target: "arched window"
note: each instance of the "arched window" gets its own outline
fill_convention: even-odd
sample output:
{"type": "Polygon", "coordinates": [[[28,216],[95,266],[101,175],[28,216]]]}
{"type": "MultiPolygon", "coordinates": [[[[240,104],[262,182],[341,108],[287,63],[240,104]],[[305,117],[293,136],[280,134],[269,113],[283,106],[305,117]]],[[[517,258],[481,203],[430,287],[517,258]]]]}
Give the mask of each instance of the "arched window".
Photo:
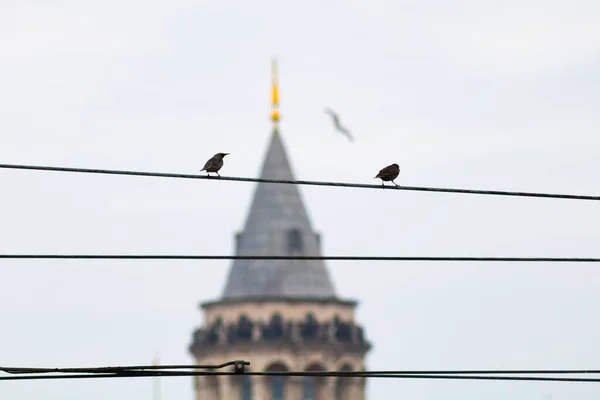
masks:
{"type": "Polygon", "coordinates": [[[241,388],[241,400],[252,400],[252,385],[251,376],[246,375],[242,377],[241,388]]]}
{"type": "MultiPolygon", "coordinates": [[[[324,396],[329,394],[323,392],[325,385],[325,378],[318,376],[308,376],[303,378],[303,393],[302,400],[329,400],[329,398],[324,396]]],[[[321,363],[313,362],[305,368],[305,372],[322,372],[326,370],[326,369],[321,363]]]]}
{"type": "Polygon", "coordinates": [[[215,343],[219,341],[219,332],[220,324],[219,324],[214,323],[208,330],[207,335],[207,340],[211,343],[215,343]]]}
{"type": "Polygon", "coordinates": [[[300,229],[296,228],[291,228],[287,233],[287,248],[289,253],[301,252],[303,250],[302,235],[300,229]]]}
{"type": "MultiPolygon", "coordinates": [[[[287,381],[285,376],[274,375],[274,376],[267,377],[267,380],[271,395],[269,400],[285,400],[286,389],[287,381]]],[[[283,364],[278,362],[271,364],[264,370],[268,372],[283,371],[288,371],[289,369],[283,364]]],[[[258,400],[263,400],[261,399],[255,399],[258,400]]]]}
{"type": "Polygon", "coordinates": [[[283,376],[273,376],[271,381],[272,383],[272,400],[284,400],[285,394],[285,377],[283,376]]]}
{"type": "Polygon", "coordinates": [[[302,399],[305,400],[316,400],[316,377],[312,376],[306,376],[308,377],[304,377],[303,384],[303,395],[302,399]]]}
{"type": "Polygon", "coordinates": [[[338,317],[338,319],[334,318],[334,327],[335,331],[336,339],[340,341],[351,341],[352,337],[352,329],[350,324],[343,322],[341,322],[338,317]]]}
{"type": "Polygon", "coordinates": [[[271,321],[272,336],[275,338],[281,338],[283,335],[283,320],[280,314],[278,313],[277,313],[272,316],[271,321]]]}
{"type": "Polygon", "coordinates": [[[245,315],[241,315],[238,321],[237,328],[237,335],[238,339],[247,340],[251,340],[252,338],[253,322],[245,315]]]}
{"type": "MultiPolygon", "coordinates": [[[[355,378],[342,377],[338,377],[337,379],[335,390],[335,400],[344,400],[348,398],[350,385],[350,380],[355,378]]],[[[350,365],[346,364],[340,368],[340,371],[349,372],[353,370],[353,369],[350,365]]]]}
{"type": "Polygon", "coordinates": [[[301,336],[306,339],[316,339],[317,333],[319,326],[317,321],[312,313],[307,313],[305,320],[301,327],[301,336]]]}
{"type": "Polygon", "coordinates": [[[346,378],[338,377],[337,380],[338,380],[335,389],[335,400],[344,400],[345,397],[344,397],[347,390],[347,384],[341,380],[344,379],[348,379],[346,378]]]}

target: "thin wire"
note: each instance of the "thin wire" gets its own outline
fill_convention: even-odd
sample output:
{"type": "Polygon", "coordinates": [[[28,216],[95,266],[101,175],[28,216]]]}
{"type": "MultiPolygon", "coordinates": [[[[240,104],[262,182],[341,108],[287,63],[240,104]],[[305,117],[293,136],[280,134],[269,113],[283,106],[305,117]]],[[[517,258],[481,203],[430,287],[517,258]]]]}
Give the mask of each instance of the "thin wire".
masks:
{"type": "Polygon", "coordinates": [[[165,370],[188,369],[220,369],[242,363],[245,365],[250,365],[250,363],[245,361],[231,361],[220,364],[194,365],[152,365],[130,366],[97,367],[61,368],[42,368],[20,367],[0,367],[0,371],[12,374],[41,373],[116,373],[133,370],[165,370]]]}
{"type": "MultiPolygon", "coordinates": [[[[252,365],[249,361],[238,360],[225,362],[221,364],[187,364],[165,365],[138,365],[124,366],[90,367],[52,368],[28,367],[4,367],[0,366],[0,372],[4,372],[14,374],[37,373],[116,373],[130,371],[151,371],[189,369],[197,370],[201,369],[208,370],[215,370],[237,365],[242,364],[246,366],[252,365]]],[[[446,375],[460,375],[483,374],[487,375],[510,374],[556,374],[560,375],[565,374],[600,374],[600,369],[522,369],[520,370],[512,369],[510,370],[398,370],[394,371],[386,370],[364,371],[305,371],[308,373],[319,375],[335,373],[341,375],[345,375],[352,376],[358,373],[363,374],[392,375],[397,374],[406,375],[410,374],[425,375],[435,375],[439,374],[446,375]]],[[[287,374],[287,371],[270,371],[278,374],[280,373],[287,374]]],[[[243,373],[250,374],[250,370],[243,373]]],[[[215,372],[226,372],[224,371],[212,371],[215,372]]]]}
{"type": "MultiPolygon", "coordinates": [[[[383,190],[382,186],[375,184],[362,184],[337,182],[294,180],[282,180],[255,178],[229,177],[223,176],[219,177],[202,175],[167,173],[135,171],[77,168],[9,164],[0,164],[0,168],[49,171],[102,174],[157,177],[228,181],[272,183],[302,185],[342,187],[357,188],[376,189],[383,190]]],[[[424,187],[408,186],[393,186],[385,186],[385,190],[399,190],[455,193],[490,195],[511,196],[545,198],[574,199],[577,200],[600,200],[600,196],[544,193],[488,190],[424,187]]]]}
{"type": "Polygon", "coordinates": [[[405,256],[293,256],[275,256],[213,255],[110,255],[88,254],[0,254],[0,259],[122,259],[145,260],[325,260],[348,261],[452,261],[477,262],[578,262],[586,263],[600,262],[600,258],[545,257],[459,257],[443,256],[439,257],[405,256]]]}
{"type": "Polygon", "coordinates": [[[32,380],[55,379],[81,379],[104,378],[123,378],[163,376],[167,377],[184,376],[223,376],[238,375],[258,376],[321,377],[362,378],[383,378],[406,379],[435,379],[458,380],[485,380],[508,381],[535,381],[558,382],[600,382],[600,378],[572,378],[529,376],[496,376],[474,375],[408,374],[388,372],[389,373],[349,372],[336,371],[314,372],[292,372],[284,371],[278,372],[274,371],[270,372],[248,372],[240,373],[220,371],[143,371],[127,370],[113,374],[92,374],[39,375],[21,376],[14,376],[0,377],[0,380],[32,380]]]}

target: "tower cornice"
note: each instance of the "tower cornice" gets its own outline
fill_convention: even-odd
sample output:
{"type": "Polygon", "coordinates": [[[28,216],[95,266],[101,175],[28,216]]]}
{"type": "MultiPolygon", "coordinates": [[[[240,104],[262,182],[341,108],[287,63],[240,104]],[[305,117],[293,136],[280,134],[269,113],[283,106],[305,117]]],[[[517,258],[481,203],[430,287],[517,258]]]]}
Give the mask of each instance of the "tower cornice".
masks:
{"type": "Polygon", "coordinates": [[[231,298],[227,298],[199,303],[200,308],[203,309],[216,305],[228,305],[245,304],[250,302],[255,303],[279,303],[298,304],[302,303],[319,304],[334,304],[354,307],[358,304],[358,300],[348,299],[342,299],[335,297],[324,298],[306,297],[283,297],[261,296],[246,296],[248,297],[231,298]]]}

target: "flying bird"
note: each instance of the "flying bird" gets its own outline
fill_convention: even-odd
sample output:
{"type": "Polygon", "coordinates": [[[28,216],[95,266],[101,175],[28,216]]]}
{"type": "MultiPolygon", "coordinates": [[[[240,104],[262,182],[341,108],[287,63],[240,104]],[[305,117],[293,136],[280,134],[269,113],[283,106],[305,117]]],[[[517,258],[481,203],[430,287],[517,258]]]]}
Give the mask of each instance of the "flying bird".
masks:
{"type": "Polygon", "coordinates": [[[382,187],[384,187],[384,181],[390,181],[395,184],[393,185],[399,186],[393,181],[398,177],[400,170],[399,165],[394,163],[380,170],[378,174],[374,177],[374,180],[378,178],[382,180],[382,187]]]}
{"type": "Polygon", "coordinates": [[[222,168],[223,164],[223,158],[230,153],[217,153],[210,159],[205,163],[204,167],[199,171],[206,171],[209,177],[211,172],[218,173],[216,174],[220,177],[218,171],[222,168]]]}
{"type": "Polygon", "coordinates": [[[326,107],[325,112],[329,115],[330,115],[332,119],[336,129],[348,137],[349,140],[353,142],[354,138],[348,130],[340,124],[340,120],[338,116],[332,109],[326,107]]]}

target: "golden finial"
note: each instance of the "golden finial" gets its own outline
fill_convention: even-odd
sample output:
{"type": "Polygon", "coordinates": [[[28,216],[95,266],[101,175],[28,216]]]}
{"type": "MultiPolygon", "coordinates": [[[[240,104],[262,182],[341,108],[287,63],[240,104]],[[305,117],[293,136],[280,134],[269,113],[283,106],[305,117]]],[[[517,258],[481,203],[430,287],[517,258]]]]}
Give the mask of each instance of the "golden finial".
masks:
{"type": "Polygon", "coordinates": [[[278,109],[279,105],[279,90],[278,86],[277,65],[277,60],[273,58],[272,63],[272,106],[271,119],[273,123],[275,128],[277,128],[280,118],[280,114],[278,109]]]}

